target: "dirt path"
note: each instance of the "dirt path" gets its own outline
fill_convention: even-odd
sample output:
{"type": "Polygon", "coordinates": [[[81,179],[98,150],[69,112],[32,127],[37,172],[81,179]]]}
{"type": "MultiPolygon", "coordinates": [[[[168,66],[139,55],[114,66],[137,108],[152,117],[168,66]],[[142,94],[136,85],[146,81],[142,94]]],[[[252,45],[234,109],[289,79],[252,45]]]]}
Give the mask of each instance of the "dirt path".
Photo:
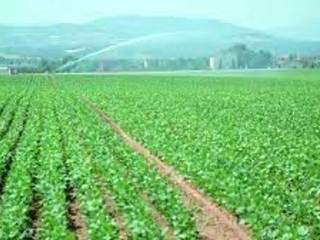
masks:
{"type": "Polygon", "coordinates": [[[174,168],[166,164],[142,145],[136,141],[113,121],[110,117],[87,98],[83,97],[83,101],[95,112],[99,115],[102,120],[111,127],[116,134],[120,136],[122,140],[136,152],[145,158],[146,161],[151,165],[156,168],[159,173],[164,176],[174,185],[181,189],[186,206],[191,209],[195,209],[195,217],[198,230],[200,235],[200,239],[211,240],[243,240],[250,239],[250,232],[243,226],[238,224],[236,218],[213,202],[196,188],[191,184],[187,182],[178,174],[174,168]]]}

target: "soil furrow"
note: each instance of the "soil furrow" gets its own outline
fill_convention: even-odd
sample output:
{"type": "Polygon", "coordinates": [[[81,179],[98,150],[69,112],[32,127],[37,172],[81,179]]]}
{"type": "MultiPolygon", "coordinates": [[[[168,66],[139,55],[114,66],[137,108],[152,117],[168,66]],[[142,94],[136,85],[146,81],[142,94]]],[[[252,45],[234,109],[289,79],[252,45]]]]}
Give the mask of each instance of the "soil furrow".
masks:
{"type": "Polygon", "coordinates": [[[41,211],[42,205],[41,198],[40,194],[37,189],[38,181],[37,170],[39,166],[40,148],[41,144],[39,138],[37,141],[37,150],[34,157],[33,165],[32,170],[30,174],[32,175],[31,181],[32,191],[32,196],[31,203],[29,209],[27,213],[27,233],[25,237],[24,236],[24,240],[33,240],[37,239],[37,236],[40,225],[41,217],[41,211]]]}
{"type": "Polygon", "coordinates": [[[10,148],[5,161],[4,172],[2,176],[0,176],[0,196],[2,196],[5,186],[6,180],[8,176],[12,166],[17,150],[18,145],[22,137],[25,130],[26,126],[28,120],[29,110],[30,105],[27,105],[24,115],[24,116],[21,129],[20,130],[16,139],[13,144],[10,148]]]}
{"type": "MultiPolygon", "coordinates": [[[[102,182],[104,182],[100,179],[102,178],[96,177],[96,181],[100,189],[103,196],[104,206],[105,204],[106,213],[111,217],[112,217],[115,222],[116,223],[118,232],[119,240],[125,240],[129,239],[125,225],[122,217],[118,211],[114,202],[111,196],[107,191],[106,188],[102,182]]],[[[80,137],[79,141],[82,146],[85,145],[83,136],[80,133],[79,137],[80,137]]],[[[62,129],[60,129],[60,130],[62,134],[62,129]]]]}
{"type": "MultiPolygon", "coordinates": [[[[66,181],[65,191],[66,199],[68,204],[67,215],[68,227],[70,231],[74,233],[77,240],[86,240],[88,239],[88,235],[86,223],[81,213],[80,204],[77,198],[75,190],[71,182],[70,177],[70,172],[69,167],[67,163],[68,155],[67,157],[65,146],[65,140],[63,136],[63,131],[59,124],[59,131],[61,147],[63,155],[63,162],[64,174],[66,181]]],[[[55,112],[56,120],[59,121],[58,116],[58,115],[55,108],[55,112]]]]}
{"type": "Polygon", "coordinates": [[[155,222],[159,225],[162,230],[166,230],[165,235],[165,239],[167,240],[171,240],[175,239],[175,235],[174,231],[167,220],[156,208],[153,204],[149,197],[145,193],[141,194],[141,197],[149,210],[150,210],[152,216],[155,222]]]}
{"type": "Polygon", "coordinates": [[[34,189],[32,192],[32,197],[31,204],[29,210],[27,214],[28,215],[27,232],[26,237],[25,235],[24,240],[33,240],[37,239],[38,230],[39,230],[41,222],[41,209],[42,207],[41,202],[41,198],[39,194],[34,189]]]}
{"type": "Polygon", "coordinates": [[[4,138],[7,133],[9,132],[10,128],[11,127],[15,117],[17,108],[19,107],[19,104],[22,98],[19,98],[16,103],[16,105],[14,109],[10,112],[10,116],[9,120],[5,123],[4,130],[3,128],[0,132],[0,139],[4,138]]]}
{"type": "Polygon", "coordinates": [[[250,239],[250,234],[248,230],[237,222],[236,218],[216,204],[191,184],[185,181],[182,176],[179,175],[174,168],[166,164],[142,145],[136,141],[113,121],[110,117],[87,98],[83,97],[84,102],[88,105],[90,109],[97,113],[104,122],[111,127],[116,134],[129,146],[136,152],[145,158],[146,161],[158,171],[161,175],[166,177],[171,183],[179,188],[183,193],[186,206],[192,209],[197,209],[194,213],[198,230],[200,235],[200,239],[215,240],[213,239],[240,240],[250,239]]]}
{"type": "Polygon", "coordinates": [[[119,240],[125,240],[129,239],[128,236],[124,221],[124,220],[119,212],[116,207],[116,205],[110,194],[110,193],[107,192],[106,188],[102,183],[102,182],[101,178],[97,178],[97,181],[99,186],[102,191],[106,208],[107,213],[115,220],[117,227],[119,236],[119,240]]]}
{"type": "Polygon", "coordinates": [[[0,116],[1,118],[2,114],[8,105],[10,101],[10,96],[9,98],[5,100],[1,108],[0,109],[0,116]]]}
{"type": "Polygon", "coordinates": [[[68,184],[67,185],[66,190],[68,205],[68,210],[67,214],[69,229],[73,232],[75,233],[76,237],[77,240],[87,240],[88,238],[87,230],[85,221],[81,214],[80,208],[80,204],[78,201],[73,187],[68,184]]]}
{"type": "MultiPolygon", "coordinates": [[[[140,194],[140,195],[142,199],[145,203],[151,214],[156,223],[159,225],[161,229],[166,229],[165,239],[175,239],[174,230],[169,223],[166,218],[154,205],[146,192],[140,194]]],[[[126,167],[127,168],[125,165],[125,161],[121,160],[121,157],[119,157],[118,152],[114,149],[110,149],[112,153],[112,155],[117,157],[118,160],[121,165],[126,167]]],[[[131,178],[132,178],[132,173],[127,169],[125,175],[126,173],[126,177],[131,178]]],[[[135,181],[134,185],[138,188],[138,187],[135,181]]]]}

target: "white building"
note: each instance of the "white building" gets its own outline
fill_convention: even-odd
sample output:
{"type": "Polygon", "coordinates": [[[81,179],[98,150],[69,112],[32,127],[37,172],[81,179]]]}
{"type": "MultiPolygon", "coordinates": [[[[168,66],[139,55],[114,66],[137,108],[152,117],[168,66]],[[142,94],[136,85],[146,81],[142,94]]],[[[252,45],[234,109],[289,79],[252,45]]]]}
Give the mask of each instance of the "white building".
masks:
{"type": "Polygon", "coordinates": [[[216,70],[216,62],[214,57],[210,57],[209,62],[209,66],[210,70],[216,70]]]}
{"type": "Polygon", "coordinates": [[[2,75],[7,74],[5,75],[11,74],[9,72],[9,68],[8,67],[0,66],[0,74],[2,75]]]}
{"type": "Polygon", "coordinates": [[[148,69],[149,67],[148,59],[146,58],[144,58],[143,65],[144,69],[148,69]]]}

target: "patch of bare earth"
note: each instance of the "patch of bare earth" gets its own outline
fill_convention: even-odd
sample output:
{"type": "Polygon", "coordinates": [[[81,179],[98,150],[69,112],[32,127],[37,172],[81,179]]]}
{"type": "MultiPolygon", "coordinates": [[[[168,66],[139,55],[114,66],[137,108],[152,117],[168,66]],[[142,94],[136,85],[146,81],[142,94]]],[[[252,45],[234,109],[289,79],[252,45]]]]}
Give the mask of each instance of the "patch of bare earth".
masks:
{"type": "Polygon", "coordinates": [[[84,218],[82,217],[80,209],[80,205],[76,197],[74,190],[70,186],[69,191],[67,197],[69,202],[68,209],[68,214],[67,216],[70,230],[75,234],[77,240],[85,240],[89,239],[84,218]]]}
{"type": "Polygon", "coordinates": [[[183,177],[178,174],[174,168],[166,164],[141,144],[136,141],[113,121],[110,117],[87,98],[82,98],[93,111],[97,113],[104,122],[110,126],[117,135],[121,137],[122,140],[136,152],[145,158],[146,161],[158,171],[161,175],[166,177],[170,182],[181,190],[183,194],[184,201],[187,207],[194,210],[195,218],[200,237],[200,239],[209,240],[243,240],[250,239],[250,234],[248,229],[244,226],[239,224],[236,218],[225,210],[220,207],[191,184],[185,181],[183,177]]]}
{"type": "Polygon", "coordinates": [[[28,221],[27,225],[28,225],[26,233],[26,236],[22,239],[27,240],[36,240],[41,223],[40,218],[41,220],[41,212],[40,212],[42,205],[41,207],[41,203],[40,196],[37,194],[33,194],[31,205],[28,212],[28,221]]]}

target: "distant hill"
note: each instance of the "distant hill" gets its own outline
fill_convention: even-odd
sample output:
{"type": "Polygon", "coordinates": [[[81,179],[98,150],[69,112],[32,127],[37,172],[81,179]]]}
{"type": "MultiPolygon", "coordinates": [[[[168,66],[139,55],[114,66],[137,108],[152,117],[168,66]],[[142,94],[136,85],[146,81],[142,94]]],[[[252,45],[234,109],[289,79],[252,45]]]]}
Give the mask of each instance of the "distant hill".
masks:
{"type": "Polygon", "coordinates": [[[319,41],[320,39],[320,20],[316,21],[318,22],[313,22],[306,24],[305,23],[294,27],[285,27],[274,29],[270,29],[269,31],[274,34],[279,36],[292,38],[294,39],[306,41],[319,41]]]}
{"type": "Polygon", "coordinates": [[[310,41],[301,41],[272,36],[262,32],[237,26],[212,19],[191,19],[167,17],[150,17],[129,16],[125,17],[111,17],[100,19],[84,24],[60,24],[42,27],[20,27],[0,26],[0,55],[13,56],[58,58],[68,55],[79,57],[106,47],[129,41],[127,45],[123,43],[120,47],[93,57],[114,58],[139,58],[143,57],[156,58],[195,57],[206,57],[214,54],[237,43],[244,43],[252,49],[264,49],[276,54],[296,53],[301,54],[320,54],[320,42],[310,41]]]}

